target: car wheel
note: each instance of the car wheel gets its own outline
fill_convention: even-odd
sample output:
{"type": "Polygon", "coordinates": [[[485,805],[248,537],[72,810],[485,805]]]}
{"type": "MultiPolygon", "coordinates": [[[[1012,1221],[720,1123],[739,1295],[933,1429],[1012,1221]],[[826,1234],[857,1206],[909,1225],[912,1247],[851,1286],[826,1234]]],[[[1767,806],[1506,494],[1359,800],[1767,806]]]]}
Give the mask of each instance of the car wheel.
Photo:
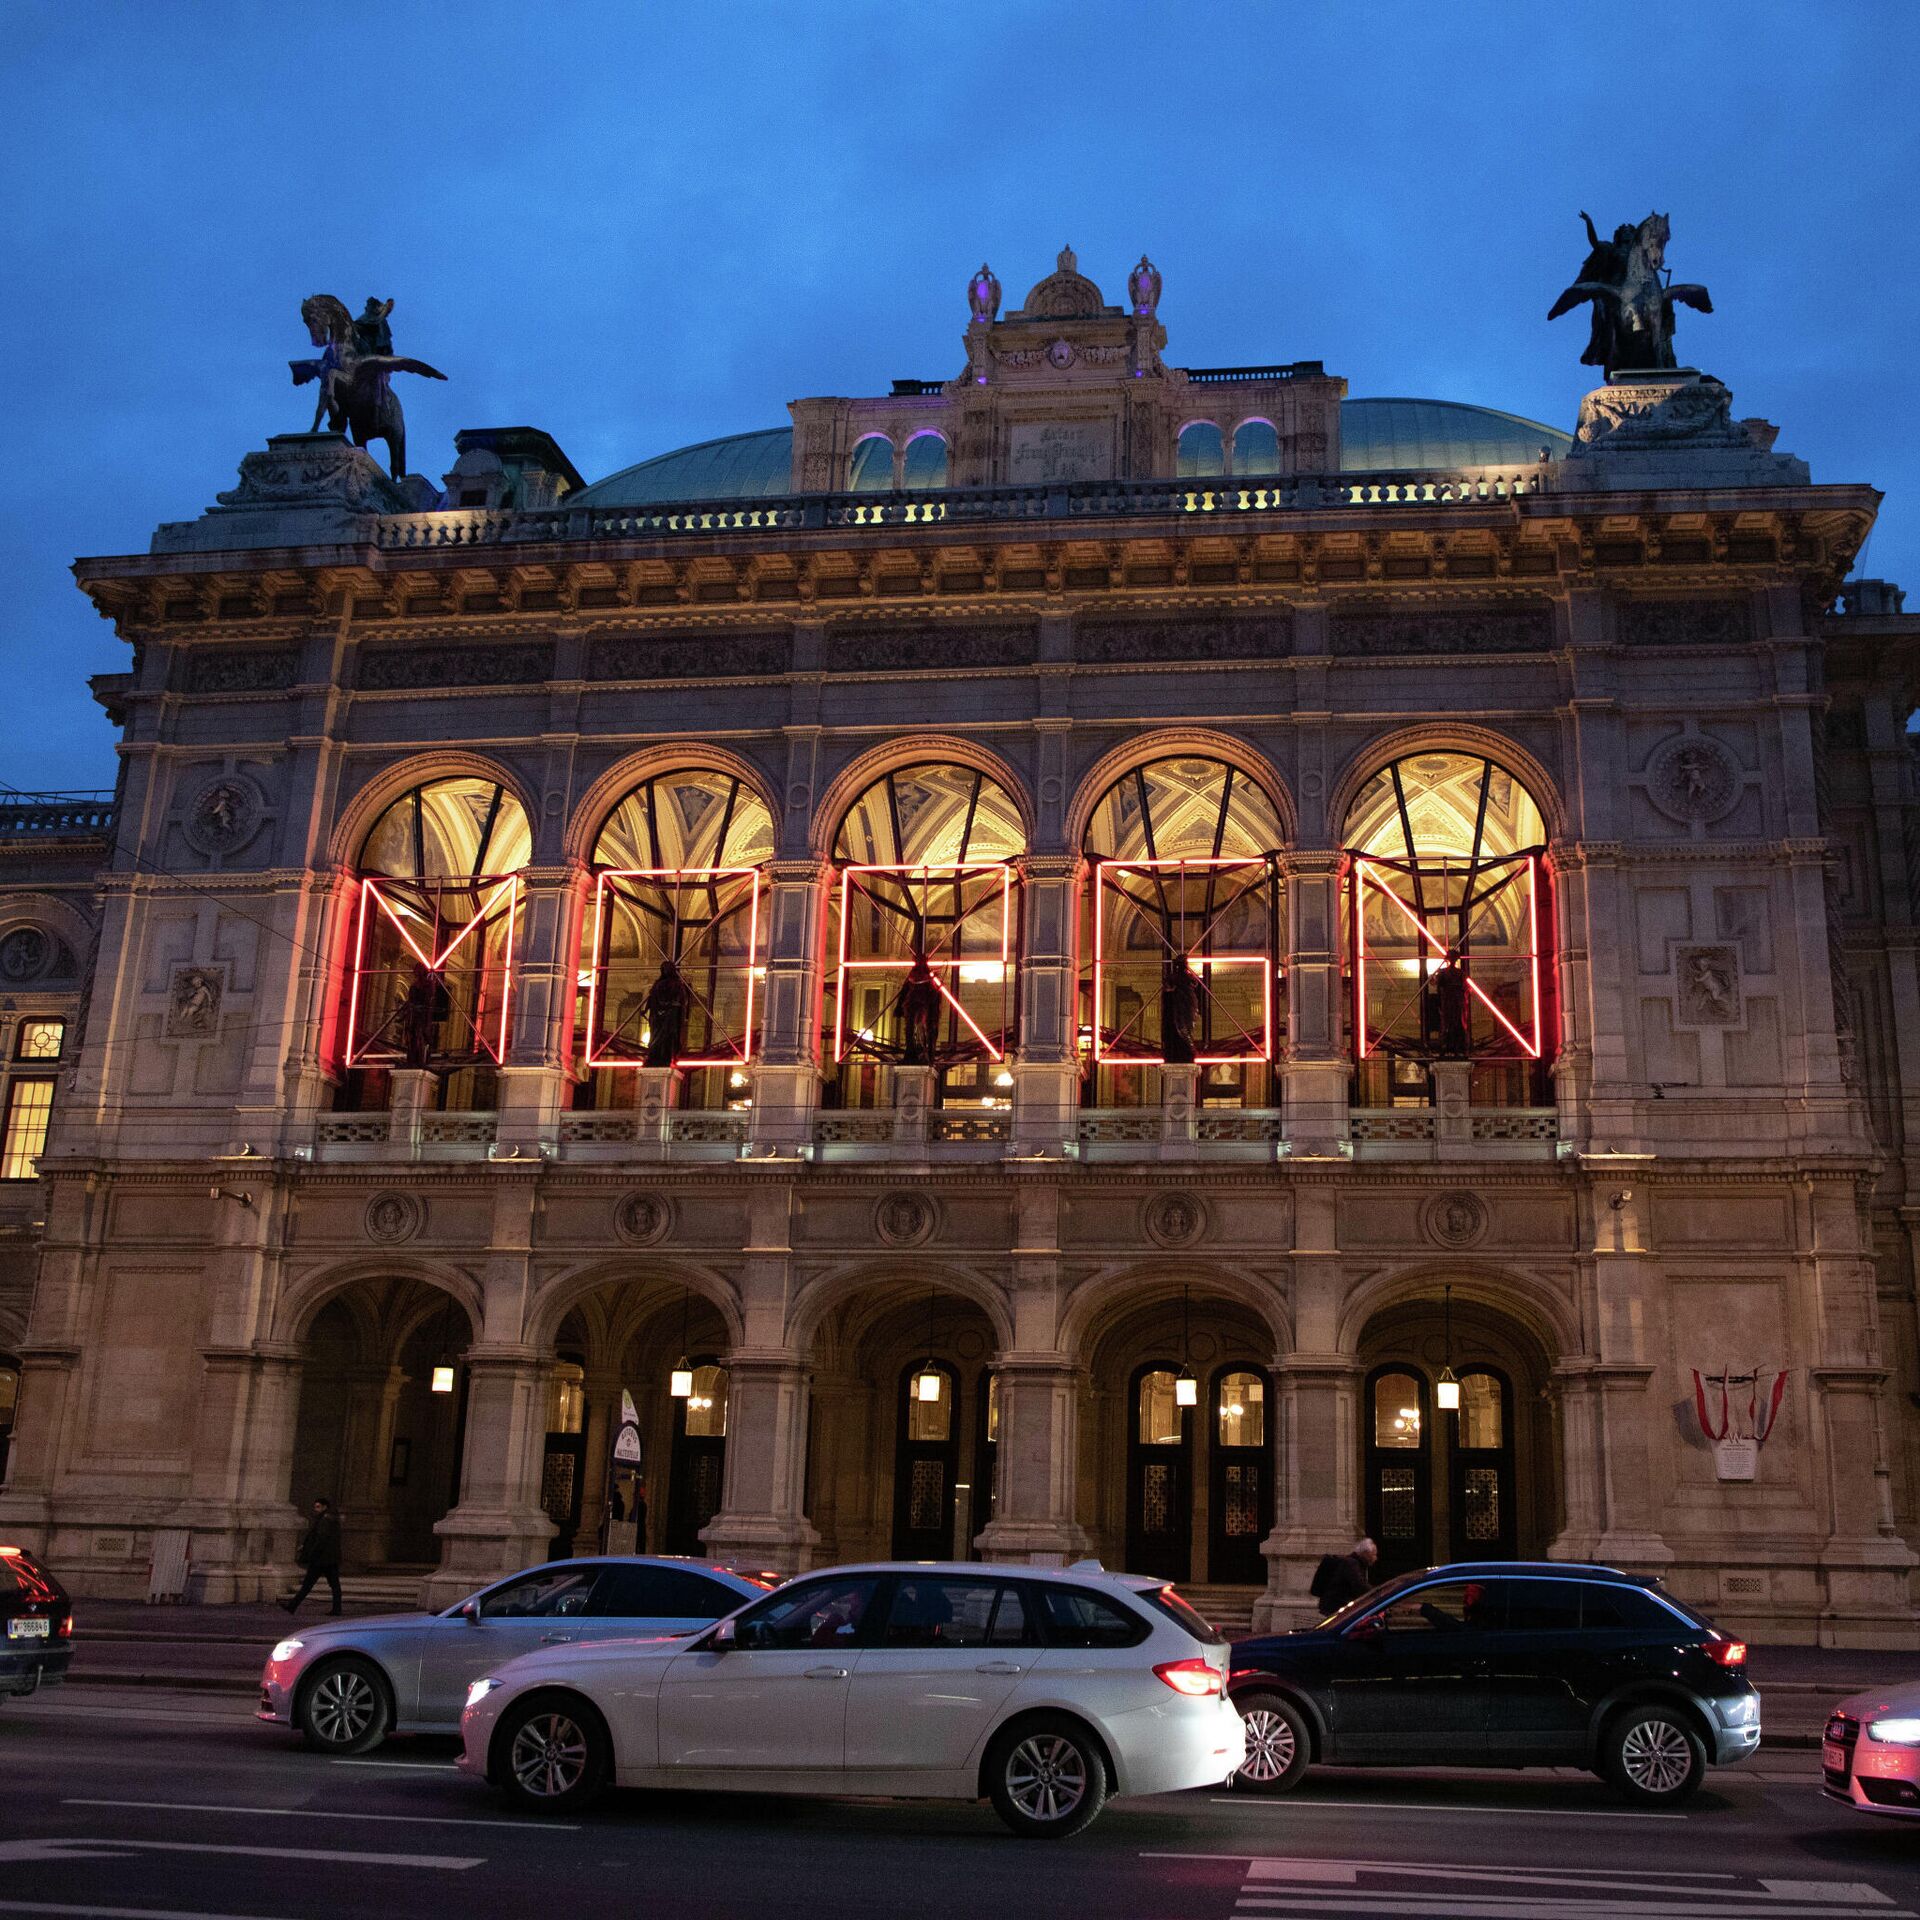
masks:
{"type": "Polygon", "coordinates": [[[598,1713],[576,1695],[534,1695],[508,1708],[495,1735],[496,1778],[509,1801],[526,1810],[547,1813],[577,1810],[591,1802],[605,1788],[611,1773],[611,1743],[598,1713]]]}
{"type": "Polygon", "coordinates": [[[358,1658],[340,1658],[324,1661],[307,1681],[300,1696],[299,1725],[309,1747],[334,1756],[361,1754],[379,1745],[386,1736],[392,1719],[385,1681],[372,1664],[358,1658]]]}
{"type": "Polygon", "coordinates": [[[1246,1733],[1246,1756],[1230,1783],[1235,1791],[1272,1795],[1290,1791],[1304,1774],[1311,1757],[1310,1735],[1303,1716],[1294,1704],[1281,1695],[1268,1692],[1250,1692],[1235,1699],[1246,1733]]]}
{"type": "Polygon", "coordinates": [[[1707,1766],[1702,1739],[1679,1710],[1663,1705],[1627,1710],[1610,1725],[1603,1743],[1603,1773],[1625,1797],[1643,1804],[1671,1805],[1687,1798],[1698,1788],[1707,1766]]]}
{"type": "Polygon", "coordinates": [[[1105,1758],[1087,1728],[1066,1716],[1051,1715],[1022,1722],[999,1740],[989,1758],[985,1775],[993,1805],[1008,1828],[1022,1837],[1064,1838],[1083,1830],[1096,1818],[1107,1798],[1105,1758]]]}

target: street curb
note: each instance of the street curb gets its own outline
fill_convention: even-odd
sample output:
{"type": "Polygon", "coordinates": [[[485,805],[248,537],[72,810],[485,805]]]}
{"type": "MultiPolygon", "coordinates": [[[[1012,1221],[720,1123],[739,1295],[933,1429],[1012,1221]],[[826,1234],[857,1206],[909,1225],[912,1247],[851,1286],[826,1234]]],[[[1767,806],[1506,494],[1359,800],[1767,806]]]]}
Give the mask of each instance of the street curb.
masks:
{"type": "Polygon", "coordinates": [[[208,1676],[87,1670],[78,1671],[68,1670],[63,1685],[164,1689],[213,1693],[227,1693],[245,1697],[258,1695],[258,1682],[208,1676]]]}

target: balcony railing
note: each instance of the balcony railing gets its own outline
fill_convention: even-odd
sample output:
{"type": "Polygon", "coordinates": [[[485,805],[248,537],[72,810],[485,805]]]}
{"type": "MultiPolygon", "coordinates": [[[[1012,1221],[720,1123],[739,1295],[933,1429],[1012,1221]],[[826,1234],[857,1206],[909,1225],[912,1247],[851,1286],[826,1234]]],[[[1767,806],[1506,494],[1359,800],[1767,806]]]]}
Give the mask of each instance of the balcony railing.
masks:
{"type": "Polygon", "coordinates": [[[1417,470],[1399,469],[1226,478],[1085,482],[1054,486],[1010,486],[795,495],[747,501],[693,501],[629,507],[557,508],[523,511],[460,509],[387,516],[377,524],[376,544],[388,550],[432,550],[533,542],[637,540],[679,535],[717,535],[935,524],[952,526],[1029,521],[1110,519],[1172,515],[1252,515],[1368,507],[1502,504],[1539,489],[1542,475],[1534,465],[1417,470]]]}
{"type": "Polygon", "coordinates": [[[0,795],[0,840],[16,838],[84,837],[91,839],[110,839],[118,815],[111,791],[72,793],[20,793],[0,795]]]}
{"type": "Polygon", "coordinates": [[[1459,1116],[1448,1116],[1430,1108],[1357,1108],[1349,1114],[1349,1135],[1356,1157],[1440,1158],[1519,1158],[1550,1157],[1556,1152],[1559,1138],[1558,1113],[1555,1108],[1474,1108],[1459,1116]]]}

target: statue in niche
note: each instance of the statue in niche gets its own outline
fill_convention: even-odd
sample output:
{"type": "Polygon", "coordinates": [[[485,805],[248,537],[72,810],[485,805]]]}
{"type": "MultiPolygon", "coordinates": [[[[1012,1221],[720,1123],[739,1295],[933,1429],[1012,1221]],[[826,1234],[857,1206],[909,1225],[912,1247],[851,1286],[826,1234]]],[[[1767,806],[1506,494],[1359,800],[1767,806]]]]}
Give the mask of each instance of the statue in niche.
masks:
{"type": "Polygon", "coordinates": [[[916,1067],[933,1065],[941,1007],[940,988],[924,952],[916,945],[899,1000],[904,1030],[903,1065],[916,1067]]]}
{"type": "Polygon", "coordinates": [[[1550,321],[1584,303],[1592,303],[1592,327],[1582,363],[1601,367],[1608,378],[1633,371],[1674,369],[1674,306],[1678,302],[1706,314],[1714,311],[1706,287],[1695,283],[1671,284],[1663,259],[1671,227],[1667,215],[1651,213],[1636,226],[1619,225],[1610,241],[1601,241],[1588,214],[1582,212],[1591,250],[1575,281],[1562,292],[1548,313],[1550,321]]]}
{"type": "Polygon", "coordinates": [[[997,317],[1002,295],[1001,284],[984,261],[982,267],[969,283],[968,294],[971,321],[977,324],[991,324],[997,317]]]}
{"type": "Polygon", "coordinates": [[[648,992],[645,1003],[648,1033],[645,1049],[645,1064],[650,1067],[672,1067],[680,1051],[688,1014],[694,997],[674,959],[666,958],[648,992]]]}
{"type": "Polygon", "coordinates": [[[391,473],[397,481],[406,473],[404,412],[390,385],[390,376],[401,371],[445,381],[445,375],[423,361],[393,355],[390,316],[394,302],[369,299],[360,319],[354,320],[345,304],[331,295],[313,295],[301,304],[301,315],[314,345],[322,349],[319,359],[290,361],[295,386],[318,381],[320,390],[311,430],[318,433],[323,416],[331,432],[347,432],[357,447],[378,439],[387,443],[391,473]]]}
{"type": "Polygon", "coordinates": [[[1449,949],[1441,966],[1430,977],[1431,1038],[1439,1057],[1451,1059],[1467,1058],[1470,1052],[1469,997],[1468,981],[1457,950],[1449,949]]]}
{"type": "Polygon", "coordinates": [[[1181,954],[1163,966],[1161,997],[1162,1059],[1168,1065],[1192,1064],[1195,1060],[1195,1030],[1199,1009],[1198,982],[1187,957],[1181,954]]]}

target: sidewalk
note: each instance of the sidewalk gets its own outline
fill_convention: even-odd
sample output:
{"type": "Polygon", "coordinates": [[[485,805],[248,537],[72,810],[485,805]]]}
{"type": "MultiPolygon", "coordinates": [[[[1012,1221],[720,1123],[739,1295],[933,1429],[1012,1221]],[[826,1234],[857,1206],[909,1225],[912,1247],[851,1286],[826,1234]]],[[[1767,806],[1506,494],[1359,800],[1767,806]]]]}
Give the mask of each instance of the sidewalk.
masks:
{"type": "MultiPolygon", "coordinates": [[[[129,1601],[82,1600],[76,1604],[75,1657],[68,1684],[157,1686],[250,1694],[257,1686],[266,1655],[277,1640],[327,1618],[325,1597],[311,1595],[295,1620],[274,1604],[153,1606],[129,1601]]],[[[1920,1678],[1920,1653],[1790,1646],[1754,1646],[1748,1673],[1762,1693],[1766,1747],[1814,1747],[1833,1703],[1850,1693],[1920,1678]]],[[[347,1605],[348,1616],[389,1610],[347,1605]]]]}

